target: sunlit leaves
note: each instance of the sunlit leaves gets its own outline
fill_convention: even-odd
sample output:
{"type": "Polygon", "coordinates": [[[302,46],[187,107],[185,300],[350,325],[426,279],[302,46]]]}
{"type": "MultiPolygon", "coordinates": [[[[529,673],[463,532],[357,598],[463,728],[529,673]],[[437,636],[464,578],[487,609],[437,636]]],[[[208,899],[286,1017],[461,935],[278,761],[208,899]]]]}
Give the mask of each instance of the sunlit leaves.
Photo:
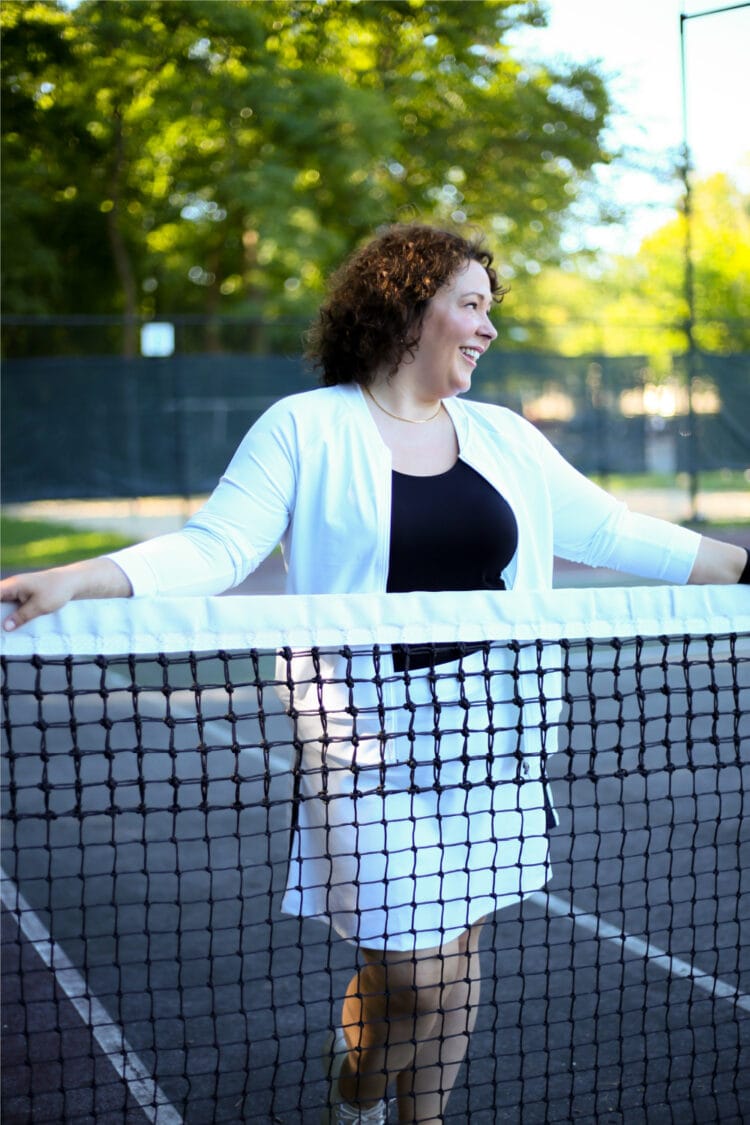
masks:
{"type": "MultiPolygon", "coordinates": [[[[545,269],[538,277],[517,285],[503,308],[507,315],[525,321],[537,320],[536,340],[554,350],[574,354],[597,352],[613,355],[647,355],[656,373],[669,370],[673,355],[684,352],[687,346],[686,248],[684,215],[677,216],[646,238],[636,254],[619,258],[593,276],[585,268],[545,269]]],[[[750,202],[725,175],[718,175],[694,186],[691,231],[691,256],[694,280],[694,339],[697,346],[709,352],[740,353],[750,349],[750,202]]]]}
{"type": "Polygon", "coordinates": [[[249,311],[268,315],[314,308],[329,269],[381,222],[405,217],[484,226],[495,238],[507,276],[556,260],[562,218],[592,165],[607,158],[600,141],[610,102],[596,71],[532,68],[513,58],[503,38],[513,24],[544,19],[540,4],[503,0],[457,3],[440,0],[154,0],[85,0],[73,6],[5,3],[6,212],[9,206],[6,301],[11,308],[128,311],[163,315],[178,311],[249,311]],[[71,242],[63,208],[78,225],[82,238],[71,242]],[[37,279],[23,261],[37,262],[37,279]]]}

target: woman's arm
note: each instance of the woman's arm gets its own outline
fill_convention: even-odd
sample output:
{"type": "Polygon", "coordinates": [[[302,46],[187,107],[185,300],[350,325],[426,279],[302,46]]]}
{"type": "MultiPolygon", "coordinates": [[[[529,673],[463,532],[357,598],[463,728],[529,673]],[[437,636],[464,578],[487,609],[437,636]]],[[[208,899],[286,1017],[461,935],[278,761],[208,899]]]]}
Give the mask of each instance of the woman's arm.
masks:
{"type": "Polygon", "coordinates": [[[170,533],[118,551],[111,557],[102,557],[62,567],[11,577],[0,583],[0,601],[17,602],[20,606],[4,619],[3,628],[9,631],[43,614],[56,611],[73,599],[108,598],[163,594],[216,594],[234,586],[256,567],[281,538],[288,523],[294,498],[297,459],[294,430],[285,400],[280,400],[257,421],[241,444],[211,498],[180,532],[170,533]]]}
{"type": "Polygon", "coordinates": [[[629,511],[625,505],[594,484],[568,463],[543,435],[531,429],[549,489],[553,515],[556,553],[592,566],[606,566],[645,577],[654,578],[673,583],[714,584],[750,583],[750,566],[748,553],[743,547],[704,536],[679,525],[629,511]]]}
{"type": "Polygon", "coordinates": [[[748,551],[737,545],[716,540],[706,536],[701,536],[697,554],[688,580],[689,584],[729,584],[742,582],[750,582],[750,574],[744,573],[748,570],[749,560],[748,551]]]}
{"type": "Polygon", "coordinates": [[[4,619],[3,628],[9,631],[41,615],[56,611],[74,599],[129,597],[132,593],[130,582],[122,570],[111,560],[104,556],[51,569],[9,577],[0,582],[0,601],[18,603],[18,608],[4,619]]]}

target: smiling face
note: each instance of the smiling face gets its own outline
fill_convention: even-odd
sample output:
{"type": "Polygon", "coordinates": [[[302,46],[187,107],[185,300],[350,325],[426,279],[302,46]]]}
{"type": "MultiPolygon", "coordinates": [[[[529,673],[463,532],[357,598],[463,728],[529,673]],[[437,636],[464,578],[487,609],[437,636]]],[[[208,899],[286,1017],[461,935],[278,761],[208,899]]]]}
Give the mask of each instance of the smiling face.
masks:
{"type": "Polygon", "coordinates": [[[431,298],[424,318],[418,347],[411,362],[403,364],[396,379],[410,384],[412,391],[426,402],[446,398],[469,390],[473,371],[480,357],[498,335],[488,316],[492,303],[492,294],[486,270],[480,262],[472,260],[431,298]]]}

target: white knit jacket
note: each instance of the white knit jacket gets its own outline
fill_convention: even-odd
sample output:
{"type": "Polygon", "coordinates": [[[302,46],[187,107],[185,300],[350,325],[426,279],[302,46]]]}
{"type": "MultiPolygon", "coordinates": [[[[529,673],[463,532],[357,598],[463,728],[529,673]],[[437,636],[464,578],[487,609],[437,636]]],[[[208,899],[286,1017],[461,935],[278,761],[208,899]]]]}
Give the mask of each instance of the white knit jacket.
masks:
{"type": "MultiPolygon", "coordinates": [[[[388,570],[390,530],[391,459],[358,385],[348,384],[301,393],[278,401],[251,427],[210,499],[182,530],[109,555],[127,574],[136,595],[219,593],[240,583],[281,541],[287,570],[288,594],[385,592],[388,570]]],[[[679,584],[688,581],[700,537],[690,530],[635,513],[577,472],[530,423],[506,408],[451,398],[444,402],[456,429],[461,458],[490,482],[509,501],[518,525],[518,551],[503,576],[508,589],[547,589],[552,584],[553,555],[679,584]]]]}

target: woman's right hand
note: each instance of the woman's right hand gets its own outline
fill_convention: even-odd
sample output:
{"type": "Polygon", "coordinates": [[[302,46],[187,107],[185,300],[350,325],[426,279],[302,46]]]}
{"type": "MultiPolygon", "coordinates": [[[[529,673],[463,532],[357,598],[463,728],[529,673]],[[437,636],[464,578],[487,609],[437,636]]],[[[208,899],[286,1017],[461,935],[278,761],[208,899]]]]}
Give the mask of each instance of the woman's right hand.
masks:
{"type": "Polygon", "coordinates": [[[102,557],[51,569],[12,576],[0,581],[0,602],[16,602],[18,607],[2,621],[3,630],[10,631],[40,616],[59,610],[70,601],[75,599],[130,596],[132,592],[130,584],[124,573],[112,560],[102,557]]]}

